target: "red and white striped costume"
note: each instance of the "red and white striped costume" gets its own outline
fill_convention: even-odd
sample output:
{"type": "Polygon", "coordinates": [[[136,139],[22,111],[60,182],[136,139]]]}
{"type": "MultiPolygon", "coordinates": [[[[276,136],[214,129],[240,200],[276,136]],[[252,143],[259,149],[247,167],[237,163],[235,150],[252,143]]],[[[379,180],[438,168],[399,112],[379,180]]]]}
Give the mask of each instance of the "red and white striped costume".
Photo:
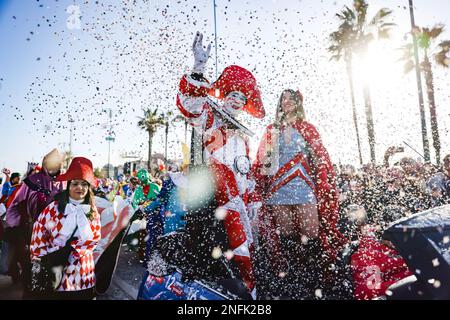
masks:
{"type": "MultiPolygon", "coordinates": [[[[74,249],[69,256],[68,262],[65,267],[61,284],[56,291],[78,291],[91,288],[95,285],[95,266],[93,252],[101,237],[101,230],[100,216],[95,209],[93,218],[89,222],[92,231],[94,235],[93,239],[88,241],[76,240],[70,243],[74,249]]],[[[48,205],[42,212],[33,226],[32,236],[30,248],[31,259],[38,258],[63,248],[55,244],[54,240],[60,236],[60,232],[66,218],[64,213],[59,212],[56,201],[48,205]]]]}
{"type": "Polygon", "coordinates": [[[203,135],[204,158],[213,173],[216,186],[215,197],[221,209],[226,211],[224,222],[230,246],[233,250],[234,256],[234,261],[238,264],[242,278],[251,290],[254,286],[254,279],[250,256],[253,241],[250,224],[246,208],[249,196],[254,188],[254,183],[249,179],[249,175],[240,173],[235,167],[235,158],[243,156],[249,157],[249,146],[247,137],[238,130],[228,129],[222,119],[214,114],[207,98],[212,88],[206,80],[202,81],[195,80],[189,75],[184,75],[180,82],[177,98],[177,107],[190,124],[203,135]]]}

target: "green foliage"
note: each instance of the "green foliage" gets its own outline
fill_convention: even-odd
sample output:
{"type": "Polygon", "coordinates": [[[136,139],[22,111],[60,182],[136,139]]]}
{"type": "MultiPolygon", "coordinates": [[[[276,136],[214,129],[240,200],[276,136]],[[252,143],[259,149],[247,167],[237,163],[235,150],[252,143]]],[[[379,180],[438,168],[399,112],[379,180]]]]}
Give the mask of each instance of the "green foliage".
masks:
{"type": "Polygon", "coordinates": [[[355,0],[351,9],[346,5],[341,12],[336,14],[341,22],[337,30],[330,34],[330,38],[331,46],[327,49],[332,55],[332,59],[340,60],[344,55],[348,55],[353,52],[358,53],[364,52],[372,40],[377,39],[386,39],[390,37],[390,31],[396,24],[385,20],[392,15],[392,11],[386,8],[380,9],[371,20],[367,20],[367,13],[368,5],[366,1],[362,0],[355,0]]]}
{"type": "Polygon", "coordinates": [[[100,178],[100,179],[104,178],[104,176],[101,169],[97,167],[97,168],[94,169],[94,175],[96,178],[100,178]]]}
{"type": "Polygon", "coordinates": [[[146,131],[152,136],[160,125],[164,125],[164,118],[163,114],[158,114],[158,107],[153,110],[149,108],[142,110],[144,111],[144,115],[143,117],[139,117],[138,126],[141,129],[146,131]]]}
{"type": "MultiPolygon", "coordinates": [[[[434,57],[436,63],[441,66],[446,67],[450,67],[450,58],[449,54],[450,46],[450,40],[445,40],[439,43],[436,50],[432,50],[432,45],[435,41],[443,32],[446,27],[442,24],[438,24],[431,28],[425,27],[417,27],[414,33],[416,35],[418,47],[422,50],[424,59],[424,61],[428,61],[430,52],[434,57]]],[[[403,54],[399,61],[404,61],[404,70],[405,74],[413,70],[414,66],[414,50],[412,44],[407,44],[398,49],[403,50],[403,54]]],[[[422,61],[421,65],[422,69],[426,64],[429,68],[429,63],[425,64],[422,61]]]]}

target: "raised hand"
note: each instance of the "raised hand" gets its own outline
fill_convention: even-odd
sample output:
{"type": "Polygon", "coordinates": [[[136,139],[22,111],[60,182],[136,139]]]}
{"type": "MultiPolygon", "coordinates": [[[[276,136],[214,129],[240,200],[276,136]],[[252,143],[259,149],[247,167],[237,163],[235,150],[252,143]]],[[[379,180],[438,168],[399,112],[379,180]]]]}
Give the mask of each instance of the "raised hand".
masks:
{"type": "Polygon", "coordinates": [[[197,32],[195,36],[194,41],[192,47],[192,49],[194,56],[195,61],[193,69],[193,73],[198,73],[203,74],[211,49],[211,44],[209,44],[205,50],[202,43],[203,38],[203,34],[199,32],[197,32]]]}

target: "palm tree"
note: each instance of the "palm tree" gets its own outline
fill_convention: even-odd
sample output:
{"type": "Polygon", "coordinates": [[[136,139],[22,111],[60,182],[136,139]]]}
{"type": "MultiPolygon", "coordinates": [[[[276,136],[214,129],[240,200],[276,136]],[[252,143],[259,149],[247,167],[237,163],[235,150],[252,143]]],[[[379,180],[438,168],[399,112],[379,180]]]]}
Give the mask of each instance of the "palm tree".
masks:
{"type": "Polygon", "coordinates": [[[73,158],[73,155],[71,151],[69,150],[68,150],[64,152],[64,169],[67,169],[69,166],[73,158]]]}
{"type": "Polygon", "coordinates": [[[151,165],[152,143],[153,137],[159,125],[164,125],[164,119],[162,114],[158,114],[158,107],[154,110],[147,108],[148,109],[143,109],[144,113],[144,117],[137,117],[141,120],[138,121],[138,127],[143,130],[147,131],[148,135],[148,170],[151,171],[151,165]]]}
{"type": "MultiPolygon", "coordinates": [[[[434,150],[435,148],[436,161],[439,166],[440,162],[440,149],[441,149],[436,110],[432,65],[431,66],[430,55],[434,56],[436,64],[445,67],[450,67],[450,61],[449,53],[450,49],[450,40],[447,40],[440,42],[435,50],[430,49],[434,41],[441,35],[444,30],[444,25],[439,24],[431,28],[424,28],[418,27],[414,32],[416,33],[418,45],[422,52],[423,60],[420,64],[420,69],[424,75],[427,88],[427,94],[430,112],[430,118],[433,142],[434,150]]],[[[400,49],[404,52],[401,58],[405,63],[404,70],[405,74],[413,70],[414,66],[414,53],[413,44],[406,44],[400,49]]]]}
{"type": "MultiPolygon", "coordinates": [[[[336,31],[330,34],[330,39],[332,44],[328,49],[333,55],[333,59],[340,60],[343,56],[346,63],[347,71],[349,78],[354,120],[357,133],[358,144],[359,150],[359,133],[357,127],[357,121],[354,97],[352,70],[352,63],[354,54],[362,56],[367,55],[369,43],[375,39],[386,39],[390,37],[389,33],[394,23],[385,22],[385,18],[391,15],[392,11],[386,8],[380,9],[371,20],[367,20],[367,13],[368,5],[365,0],[354,0],[352,9],[346,6],[340,13],[336,14],[341,23],[336,31]]],[[[367,126],[371,158],[371,162],[375,163],[375,138],[371,104],[370,89],[367,80],[365,80],[363,86],[367,126]]],[[[360,154],[360,160],[362,163],[362,158],[360,154]]]]}
{"type": "Polygon", "coordinates": [[[173,112],[170,111],[163,115],[163,116],[165,128],[165,150],[166,166],[167,164],[167,158],[168,140],[169,126],[173,124],[173,125],[177,123],[177,122],[184,121],[185,137],[185,142],[186,144],[187,134],[187,125],[188,125],[186,117],[179,115],[173,117],[173,112]]]}
{"type": "MultiPolygon", "coordinates": [[[[330,34],[332,44],[327,50],[334,55],[330,58],[338,61],[343,58],[346,64],[346,68],[349,82],[350,92],[353,114],[353,118],[356,134],[359,158],[361,166],[363,163],[357,118],[357,113],[356,109],[354,92],[353,75],[353,68],[352,66],[353,56],[351,48],[352,46],[352,26],[346,20],[339,26],[338,30],[330,34]]],[[[347,14],[344,11],[343,14],[347,14]]]]}
{"type": "Polygon", "coordinates": [[[184,133],[185,131],[184,143],[187,143],[187,134],[188,128],[187,130],[188,125],[187,118],[181,115],[178,115],[174,117],[172,121],[174,123],[182,121],[184,122],[184,133]]]}

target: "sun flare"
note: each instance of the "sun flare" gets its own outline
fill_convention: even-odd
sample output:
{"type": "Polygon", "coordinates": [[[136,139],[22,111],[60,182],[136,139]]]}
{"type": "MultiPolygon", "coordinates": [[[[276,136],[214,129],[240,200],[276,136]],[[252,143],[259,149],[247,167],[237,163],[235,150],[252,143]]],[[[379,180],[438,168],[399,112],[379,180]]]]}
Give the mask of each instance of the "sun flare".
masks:
{"type": "Polygon", "coordinates": [[[356,81],[361,81],[362,83],[367,80],[367,84],[372,88],[390,88],[406,80],[403,73],[403,62],[399,61],[400,52],[391,43],[387,44],[378,42],[373,42],[369,48],[368,54],[363,57],[356,57],[354,65],[354,76],[356,81]]]}

